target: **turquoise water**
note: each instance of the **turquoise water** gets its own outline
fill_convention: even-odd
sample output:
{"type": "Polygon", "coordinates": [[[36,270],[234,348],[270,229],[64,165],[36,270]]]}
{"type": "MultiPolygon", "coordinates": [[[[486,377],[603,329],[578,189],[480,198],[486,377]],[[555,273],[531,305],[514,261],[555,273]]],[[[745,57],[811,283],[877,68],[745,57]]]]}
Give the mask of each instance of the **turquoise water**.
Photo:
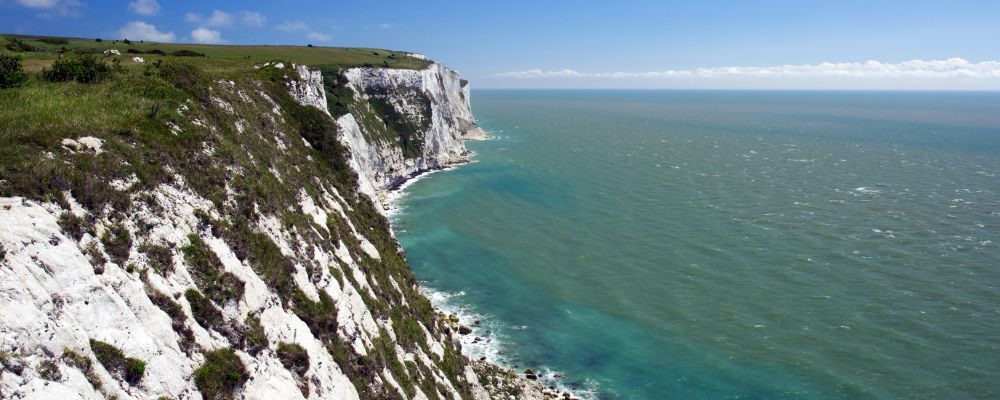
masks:
{"type": "Polygon", "coordinates": [[[1000,399],[1000,94],[816,92],[585,91],[475,91],[473,98],[476,117],[499,140],[469,143],[477,162],[419,180],[407,189],[392,222],[417,276],[432,290],[454,294],[447,302],[485,320],[476,335],[488,335],[503,351],[489,356],[514,365],[566,373],[564,384],[596,390],[599,398],[617,399],[1000,399]]]}

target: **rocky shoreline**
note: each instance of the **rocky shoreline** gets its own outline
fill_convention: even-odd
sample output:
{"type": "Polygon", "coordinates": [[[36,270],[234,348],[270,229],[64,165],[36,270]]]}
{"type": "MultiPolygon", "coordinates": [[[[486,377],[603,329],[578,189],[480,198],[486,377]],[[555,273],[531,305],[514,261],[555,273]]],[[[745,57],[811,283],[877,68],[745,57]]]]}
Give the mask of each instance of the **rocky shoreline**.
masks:
{"type": "MultiPolygon", "coordinates": [[[[537,372],[531,368],[527,368],[520,372],[514,369],[508,368],[496,361],[489,361],[484,355],[471,361],[473,370],[478,374],[479,381],[492,398],[529,399],[553,399],[580,400],[584,398],[567,388],[561,388],[561,380],[566,377],[560,373],[545,379],[537,372]]],[[[474,337],[473,342],[486,339],[476,335],[477,331],[470,327],[460,323],[457,314],[446,315],[439,311],[439,317],[445,322],[449,335],[453,332],[462,337],[474,337]]],[[[460,339],[457,346],[461,351],[463,347],[460,339]]],[[[476,328],[481,320],[476,319],[476,328]]]]}
{"type": "MultiPolygon", "coordinates": [[[[388,216],[398,209],[395,204],[407,186],[433,173],[447,170],[472,162],[473,154],[465,148],[465,141],[496,139],[479,128],[471,111],[469,84],[461,84],[458,74],[435,62],[429,68],[420,71],[373,68],[352,68],[343,73],[357,100],[370,101],[373,96],[392,105],[396,112],[416,124],[427,122],[419,158],[407,158],[397,143],[373,139],[362,115],[345,114],[335,118],[339,127],[338,137],[350,151],[350,164],[358,175],[360,189],[376,202],[379,210],[388,216]],[[421,106],[429,107],[430,115],[420,113],[421,106]]],[[[488,398],[533,399],[579,399],[583,398],[568,389],[556,389],[560,382],[549,377],[542,377],[531,369],[520,372],[505,367],[498,359],[490,360],[483,355],[476,356],[462,352],[470,360],[488,398]]],[[[328,112],[322,73],[298,65],[301,82],[288,87],[300,103],[314,106],[328,112]]],[[[474,324],[461,324],[459,315],[445,309],[431,299],[440,320],[446,328],[446,335],[459,349],[491,339],[476,335],[479,327],[474,324]]]]}
{"type": "MultiPolygon", "coordinates": [[[[563,382],[565,375],[561,373],[555,373],[545,376],[535,369],[527,368],[519,372],[515,364],[513,369],[501,358],[503,354],[502,343],[494,331],[500,326],[488,326],[483,316],[463,312],[462,308],[448,307],[445,303],[450,296],[433,291],[421,283],[421,292],[430,299],[443,326],[446,334],[460,351],[469,359],[479,381],[491,399],[549,399],[580,400],[590,398],[566,386],[563,382]],[[476,349],[470,352],[470,348],[476,349]]],[[[391,212],[399,210],[397,203],[404,194],[405,188],[416,181],[437,172],[449,170],[473,161],[468,160],[463,162],[433,170],[423,171],[386,192],[388,201],[383,204],[385,210],[391,212]]]]}

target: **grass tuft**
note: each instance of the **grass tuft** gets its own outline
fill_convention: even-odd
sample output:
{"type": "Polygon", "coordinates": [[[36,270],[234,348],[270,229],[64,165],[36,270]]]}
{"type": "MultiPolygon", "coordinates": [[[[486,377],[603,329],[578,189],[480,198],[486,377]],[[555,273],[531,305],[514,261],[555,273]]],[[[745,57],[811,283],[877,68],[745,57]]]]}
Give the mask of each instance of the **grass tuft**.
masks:
{"type": "Polygon", "coordinates": [[[244,345],[246,350],[250,355],[255,356],[263,349],[267,348],[269,342],[265,331],[258,317],[254,316],[248,316],[245,322],[246,332],[244,337],[245,343],[244,345]]]}
{"type": "Polygon", "coordinates": [[[102,383],[96,374],[93,369],[93,363],[90,358],[70,349],[65,348],[61,357],[64,362],[69,366],[80,370],[93,388],[98,389],[102,388],[102,383]]]}
{"type": "Polygon", "coordinates": [[[93,234],[92,226],[87,226],[86,221],[82,218],[77,216],[71,212],[63,212],[58,220],[58,223],[64,232],[73,239],[78,241],[82,239],[84,233],[89,233],[93,234]]]}
{"type": "Polygon", "coordinates": [[[219,304],[223,304],[231,300],[238,300],[242,298],[244,291],[245,283],[230,272],[224,271],[222,263],[216,255],[199,236],[192,233],[189,237],[190,245],[181,248],[187,262],[190,266],[189,270],[195,282],[208,298],[219,304]]]}
{"type": "Polygon", "coordinates": [[[221,326],[224,322],[222,313],[211,301],[196,290],[192,289],[187,289],[184,294],[190,305],[192,313],[196,321],[204,327],[209,328],[215,328],[221,326]]]}
{"type": "Polygon", "coordinates": [[[295,343],[280,342],[277,347],[276,353],[283,366],[302,378],[308,370],[310,365],[309,355],[303,347],[295,343]]]}
{"type": "Polygon", "coordinates": [[[160,274],[170,274],[173,270],[173,255],[170,249],[166,246],[153,244],[145,244],[139,248],[139,251],[145,253],[149,261],[149,266],[156,272],[160,274]]]}
{"type": "Polygon", "coordinates": [[[248,375],[243,363],[232,349],[221,349],[204,353],[206,360],[199,368],[194,371],[194,378],[196,386],[206,400],[231,400],[234,396],[234,391],[247,380],[248,375]]]}
{"type": "Polygon", "coordinates": [[[120,265],[124,265],[124,263],[129,257],[131,249],[132,241],[131,237],[127,229],[123,226],[119,224],[115,224],[108,227],[100,239],[104,245],[105,251],[111,256],[112,261],[120,265]]]}
{"type": "Polygon", "coordinates": [[[98,361],[111,373],[120,376],[127,382],[133,385],[138,384],[141,380],[145,371],[146,362],[135,358],[126,357],[121,350],[110,344],[94,339],[90,339],[90,346],[98,361]]]}

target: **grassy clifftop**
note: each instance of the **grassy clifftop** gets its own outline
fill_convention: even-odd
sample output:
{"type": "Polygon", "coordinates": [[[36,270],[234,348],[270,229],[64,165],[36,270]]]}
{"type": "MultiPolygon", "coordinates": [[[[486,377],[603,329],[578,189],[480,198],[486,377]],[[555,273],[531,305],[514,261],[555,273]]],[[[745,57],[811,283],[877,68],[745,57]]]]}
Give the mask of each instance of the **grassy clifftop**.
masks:
{"type": "Polygon", "coordinates": [[[250,64],[277,60],[309,65],[329,65],[339,67],[354,67],[368,65],[390,68],[411,69],[425,69],[431,62],[427,60],[410,56],[409,52],[367,48],[343,48],[339,47],[219,45],[164,43],[116,40],[112,39],[92,39],[4,34],[0,37],[0,53],[15,54],[22,56],[27,70],[39,70],[47,67],[63,53],[101,53],[107,50],[117,50],[123,55],[129,55],[130,50],[135,51],[130,55],[144,57],[149,61],[165,58],[177,58],[170,55],[179,52],[203,64],[219,67],[250,64]]]}
{"type": "MultiPolygon", "coordinates": [[[[294,71],[255,67],[266,61],[279,61],[320,66],[325,71],[368,65],[386,68],[414,69],[427,67],[431,61],[413,57],[406,52],[377,49],[289,46],[234,46],[178,44],[14,35],[0,35],[0,54],[18,57],[29,79],[14,88],[0,90],[0,179],[0,194],[48,194],[53,188],[46,186],[45,164],[58,165],[45,154],[59,154],[63,139],[89,135],[105,140],[113,147],[125,136],[141,142],[128,148],[172,152],[174,157],[181,157],[179,152],[192,145],[183,135],[170,134],[171,129],[187,131],[205,129],[191,124],[198,117],[180,112],[194,103],[211,106],[210,94],[222,82],[234,82],[238,85],[251,84],[264,89],[276,100],[288,97],[283,84],[294,71]],[[43,76],[44,71],[51,71],[56,60],[92,56],[112,71],[92,82],[54,81],[43,76]],[[105,50],[118,50],[121,55],[102,57],[105,50]],[[133,61],[133,57],[142,57],[144,62],[133,61]]],[[[113,175],[121,179],[136,171],[140,178],[161,174],[157,159],[136,153],[128,171],[119,171],[113,175]]],[[[88,179],[86,174],[109,175],[118,167],[94,165],[88,173],[77,168],[61,172],[57,180],[71,182],[88,179]]],[[[338,86],[329,88],[335,93],[347,90],[338,86]]],[[[295,108],[288,101],[281,108],[295,108]]],[[[255,110],[237,110],[249,115],[255,110]]]]}

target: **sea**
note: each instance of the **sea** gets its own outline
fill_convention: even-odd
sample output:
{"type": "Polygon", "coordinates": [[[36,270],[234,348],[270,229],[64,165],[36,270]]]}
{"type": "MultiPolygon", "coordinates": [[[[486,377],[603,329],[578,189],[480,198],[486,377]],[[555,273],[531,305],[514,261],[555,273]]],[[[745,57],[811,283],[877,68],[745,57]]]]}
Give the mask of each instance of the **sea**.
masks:
{"type": "Polygon", "coordinates": [[[464,351],[520,371],[529,368],[541,374],[543,383],[597,399],[1000,399],[1000,92],[957,92],[505,90],[474,90],[473,113],[493,140],[466,143],[474,155],[471,163],[425,176],[401,189],[390,221],[418,280],[436,305],[459,316],[476,331],[464,338],[464,351]]]}

